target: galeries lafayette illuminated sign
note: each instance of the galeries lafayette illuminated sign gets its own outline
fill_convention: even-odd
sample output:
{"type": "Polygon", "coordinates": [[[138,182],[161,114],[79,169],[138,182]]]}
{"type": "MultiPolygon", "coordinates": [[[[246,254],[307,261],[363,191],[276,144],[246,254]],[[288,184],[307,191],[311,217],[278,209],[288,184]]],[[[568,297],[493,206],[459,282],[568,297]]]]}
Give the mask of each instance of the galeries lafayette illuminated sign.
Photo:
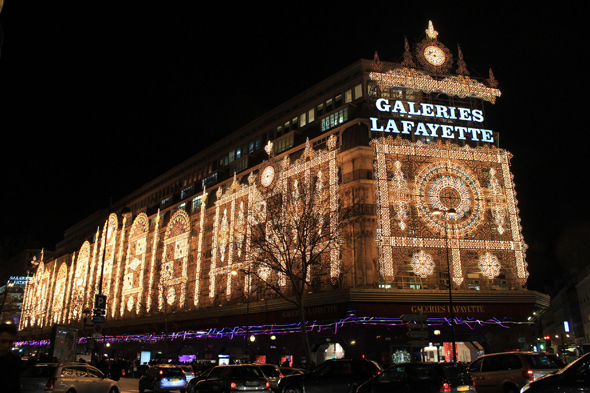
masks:
{"type": "MultiPolygon", "coordinates": [[[[371,117],[371,131],[402,134],[413,134],[418,136],[477,141],[494,143],[493,130],[460,126],[400,119],[380,119],[371,117]]],[[[381,112],[385,112],[407,116],[414,116],[429,117],[436,119],[467,121],[478,123],[483,123],[484,119],[482,110],[421,103],[407,102],[405,107],[403,101],[396,100],[392,105],[388,99],[381,98],[376,100],[376,108],[381,112]]]]}

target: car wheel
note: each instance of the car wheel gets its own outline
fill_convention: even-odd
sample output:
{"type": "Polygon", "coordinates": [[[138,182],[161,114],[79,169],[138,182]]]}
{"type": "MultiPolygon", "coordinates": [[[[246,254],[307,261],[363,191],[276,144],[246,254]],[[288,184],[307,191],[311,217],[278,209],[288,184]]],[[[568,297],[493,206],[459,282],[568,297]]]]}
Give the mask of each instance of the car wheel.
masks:
{"type": "Polygon", "coordinates": [[[302,393],[300,388],[296,386],[292,385],[288,385],[283,389],[282,393],[302,393]]]}
{"type": "Polygon", "coordinates": [[[138,389],[139,393],[144,393],[145,389],[140,385],[138,389]]]}

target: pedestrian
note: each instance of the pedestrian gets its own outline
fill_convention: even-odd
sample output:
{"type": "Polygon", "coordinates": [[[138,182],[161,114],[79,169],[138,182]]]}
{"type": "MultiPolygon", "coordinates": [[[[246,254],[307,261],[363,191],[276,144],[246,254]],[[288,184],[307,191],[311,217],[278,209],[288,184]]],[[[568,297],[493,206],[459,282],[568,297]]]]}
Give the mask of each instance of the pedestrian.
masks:
{"type": "Polygon", "coordinates": [[[2,381],[2,393],[20,393],[20,373],[22,370],[22,362],[19,356],[12,352],[13,344],[17,336],[17,330],[14,325],[4,323],[0,325],[0,381],[2,381]]]}

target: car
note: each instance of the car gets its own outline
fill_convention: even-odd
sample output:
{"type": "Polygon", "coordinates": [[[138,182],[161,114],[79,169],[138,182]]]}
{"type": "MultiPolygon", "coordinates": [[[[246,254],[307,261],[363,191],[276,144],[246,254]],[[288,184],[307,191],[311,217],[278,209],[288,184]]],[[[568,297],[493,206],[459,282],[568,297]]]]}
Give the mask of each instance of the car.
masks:
{"type": "Polygon", "coordinates": [[[568,393],[575,392],[590,391],[590,353],[589,353],[568,364],[567,366],[555,372],[540,378],[522,387],[520,393],[546,393],[553,392],[568,393]]]}
{"type": "Polygon", "coordinates": [[[516,393],[520,391],[523,386],[547,374],[557,371],[566,365],[557,355],[547,353],[529,352],[507,352],[505,353],[496,353],[482,356],[475,360],[468,368],[472,376],[476,389],[478,393],[516,393]]]}
{"type": "Polygon", "coordinates": [[[195,377],[195,374],[193,370],[192,366],[188,365],[179,365],[180,369],[181,367],[185,373],[187,383],[195,377]]]}
{"type": "Polygon", "coordinates": [[[305,369],[300,368],[296,368],[280,366],[279,369],[282,375],[283,376],[294,375],[307,373],[307,370],[305,369]]]}
{"type": "Polygon", "coordinates": [[[150,367],[148,364],[143,364],[137,367],[137,371],[135,371],[134,376],[135,378],[139,378],[145,374],[150,367]]]}
{"type": "Polygon", "coordinates": [[[176,365],[159,364],[150,367],[144,375],[139,379],[138,386],[139,393],[143,393],[146,390],[151,390],[155,392],[177,390],[183,393],[185,393],[187,389],[187,383],[185,374],[182,368],[176,365]]]}
{"type": "Polygon", "coordinates": [[[358,387],[383,369],[378,364],[372,361],[364,359],[355,360],[351,359],[334,359],[323,362],[308,373],[286,376],[280,380],[278,388],[279,392],[284,393],[354,393],[358,387]]]}
{"type": "Polygon", "coordinates": [[[193,384],[189,384],[190,393],[206,393],[217,392],[221,393],[238,392],[248,392],[271,393],[270,383],[258,365],[221,365],[213,368],[207,373],[202,375],[200,380],[193,384]]]}
{"type": "Polygon", "coordinates": [[[117,382],[108,378],[99,370],[91,365],[80,363],[40,363],[36,365],[28,367],[21,375],[21,393],[45,393],[49,391],[53,393],[60,393],[64,392],[73,393],[120,393],[121,389],[117,382]]]}
{"type": "Polygon", "coordinates": [[[425,363],[403,363],[392,365],[363,384],[357,390],[358,393],[383,393],[387,392],[412,393],[455,392],[475,392],[475,387],[470,375],[467,371],[466,367],[459,363],[425,363]]]}
{"type": "Polygon", "coordinates": [[[270,364],[255,364],[255,366],[258,366],[262,371],[266,377],[270,384],[271,390],[276,391],[277,390],[279,381],[283,376],[281,371],[278,366],[270,364]]]}

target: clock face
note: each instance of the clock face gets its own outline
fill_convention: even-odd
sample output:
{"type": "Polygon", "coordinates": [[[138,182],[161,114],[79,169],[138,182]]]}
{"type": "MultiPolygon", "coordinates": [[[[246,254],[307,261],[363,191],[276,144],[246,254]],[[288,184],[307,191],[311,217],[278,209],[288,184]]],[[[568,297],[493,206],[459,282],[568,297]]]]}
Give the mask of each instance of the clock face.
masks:
{"type": "Polygon", "coordinates": [[[265,187],[267,187],[271,185],[274,179],[275,171],[273,166],[267,166],[263,171],[261,175],[261,184],[265,187]]]}
{"type": "Polygon", "coordinates": [[[437,46],[431,45],[424,48],[424,56],[429,63],[435,66],[440,66],[445,62],[446,58],[444,51],[437,46]]]}

